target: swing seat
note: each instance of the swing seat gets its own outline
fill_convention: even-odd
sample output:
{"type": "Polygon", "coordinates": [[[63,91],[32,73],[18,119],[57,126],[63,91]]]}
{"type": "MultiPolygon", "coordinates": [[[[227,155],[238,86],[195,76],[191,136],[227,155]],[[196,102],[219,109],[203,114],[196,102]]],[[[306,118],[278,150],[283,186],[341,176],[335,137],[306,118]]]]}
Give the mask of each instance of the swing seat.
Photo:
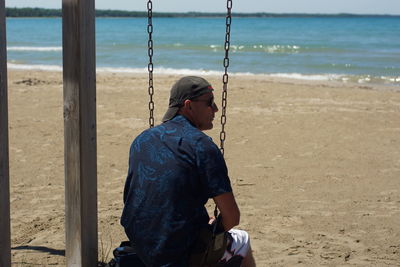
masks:
{"type": "Polygon", "coordinates": [[[115,249],[114,248],[113,254],[114,258],[105,266],[107,267],[146,267],[144,263],[142,262],[138,256],[134,247],[132,247],[129,241],[123,241],[120,245],[120,246],[115,249]]]}
{"type": "MultiPolygon", "coordinates": [[[[222,216],[217,216],[217,219],[209,226],[200,230],[199,237],[190,256],[189,262],[189,266],[194,267],[213,266],[217,266],[218,261],[221,259],[226,249],[228,241],[228,233],[224,231],[221,220],[222,216]]],[[[135,246],[129,241],[123,241],[113,252],[114,257],[105,267],[145,267],[145,264],[141,261],[136,252],[135,246]]]]}

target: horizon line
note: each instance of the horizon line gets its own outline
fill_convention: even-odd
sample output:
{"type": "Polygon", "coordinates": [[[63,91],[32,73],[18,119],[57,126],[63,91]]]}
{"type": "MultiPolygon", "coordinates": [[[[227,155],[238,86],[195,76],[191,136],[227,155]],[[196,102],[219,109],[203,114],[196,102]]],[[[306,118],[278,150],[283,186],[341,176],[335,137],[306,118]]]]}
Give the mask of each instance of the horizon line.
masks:
{"type": "MultiPolygon", "coordinates": [[[[347,17],[345,16],[358,17],[400,17],[400,14],[383,14],[361,13],[349,13],[345,12],[331,13],[321,13],[293,12],[285,12],[281,13],[275,12],[238,12],[232,11],[232,15],[236,16],[251,17],[265,17],[294,16],[292,17],[307,16],[309,17],[314,16],[338,16],[347,17]]],[[[217,16],[224,16],[227,14],[223,12],[197,11],[189,11],[179,12],[167,11],[165,12],[153,12],[153,17],[162,16],[177,16],[181,15],[204,16],[216,17],[217,16]]],[[[95,9],[95,11],[106,12],[113,12],[129,14],[140,16],[147,17],[147,11],[135,11],[131,10],[111,9],[95,9]]],[[[8,9],[20,10],[21,9],[33,10],[54,11],[61,11],[63,8],[53,8],[31,7],[5,7],[6,11],[8,9]]],[[[118,16],[122,17],[121,15],[118,16]]]]}

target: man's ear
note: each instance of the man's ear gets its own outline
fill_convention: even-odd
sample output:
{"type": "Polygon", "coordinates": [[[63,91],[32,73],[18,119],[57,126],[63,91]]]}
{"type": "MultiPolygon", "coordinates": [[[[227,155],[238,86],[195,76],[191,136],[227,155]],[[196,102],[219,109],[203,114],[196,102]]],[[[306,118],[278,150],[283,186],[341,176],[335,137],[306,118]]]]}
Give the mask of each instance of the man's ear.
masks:
{"type": "Polygon", "coordinates": [[[188,100],[188,99],[184,101],[183,106],[185,109],[190,110],[191,108],[191,100],[188,100]]]}

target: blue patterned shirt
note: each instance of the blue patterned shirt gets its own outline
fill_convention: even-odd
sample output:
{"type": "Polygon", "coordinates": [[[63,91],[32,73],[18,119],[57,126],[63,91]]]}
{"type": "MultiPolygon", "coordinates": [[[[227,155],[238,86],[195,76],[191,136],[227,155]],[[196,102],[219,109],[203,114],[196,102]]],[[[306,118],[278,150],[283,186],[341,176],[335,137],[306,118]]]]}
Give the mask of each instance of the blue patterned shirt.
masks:
{"type": "Polygon", "coordinates": [[[124,191],[124,207],[121,222],[130,240],[136,244],[138,254],[145,264],[149,266],[186,266],[190,250],[196,238],[200,228],[208,224],[209,218],[205,205],[208,199],[232,191],[226,165],[220,150],[210,138],[191,124],[185,117],[178,115],[173,119],[153,128],[146,130],[135,139],[130,147],[129,168],[124,191]]]}

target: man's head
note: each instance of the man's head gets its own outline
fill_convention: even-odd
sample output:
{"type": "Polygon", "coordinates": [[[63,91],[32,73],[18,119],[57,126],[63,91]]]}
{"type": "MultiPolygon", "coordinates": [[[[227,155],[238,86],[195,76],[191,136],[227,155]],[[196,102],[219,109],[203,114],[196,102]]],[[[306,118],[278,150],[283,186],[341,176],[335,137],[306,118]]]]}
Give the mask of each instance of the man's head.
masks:
{"type": "Polygon", "coordinates": [[[163,122],[170,120],[178,114],[181,114],[191,121],[198,129],[203,130],[211,129],[213,126],[212,122],[214,118],[215,113],[218,109],[214,101],[213,89],[209,82],[200,77],[192,76],[186,76],[177,81],[171,89],[169,103],[169,107],[163,118],[163,122]]]}

